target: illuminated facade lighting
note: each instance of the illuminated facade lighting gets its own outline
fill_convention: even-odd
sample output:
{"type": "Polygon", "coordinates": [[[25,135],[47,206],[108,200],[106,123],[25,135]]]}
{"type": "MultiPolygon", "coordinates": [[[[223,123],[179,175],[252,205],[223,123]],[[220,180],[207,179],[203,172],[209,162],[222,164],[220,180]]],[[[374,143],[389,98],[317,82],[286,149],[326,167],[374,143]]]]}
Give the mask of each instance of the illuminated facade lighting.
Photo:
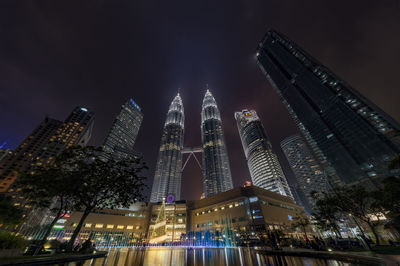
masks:
{"type": "Polygon", "coordinates": [[[135,142],[137,136],[143,119],[143,114],[139,106],[131,99],[121,106],[121,110],[117,117],[116,117],[110,130],[104,142],[103,147],[105,153],[103,157],[107,158],[111,157],[116,160],[132,159],[136,157],[140,157],[140,153],[139,153],[133,149],[135,142]]]}
{"type": "Polygon", "coordinates": [[[178,92],[178,94],[173,100],[169,108],[164,126],[162,135],[154,180],[151,195],[150,202],[160,202],[167,198],[169,195],[173,195],[175,200],[180,200],[182,165],[182,153],[184,137],[184,110],[182,100],[178,92]]]}
{"type": "Polygon", "coordinates": [[[203,148],[203,189],[206,198],[213,195],[229,190],[233,188],[232,180],[228,156],[220,113],[215,100],[210,91],[208,89],[203,100],[201,115],[201,133],[203,148]]]}
{"type": "Polygon", "coordinates": [[[286,179],[276,154],[273,152],[272,147],[265,130],[255,110],[246,110],[239,112],[235,112],[235,117],[239,133],[244,151],[250,173],[251,178],[254,185],[280,194],[286,196],[293,197],[286,179]]]}

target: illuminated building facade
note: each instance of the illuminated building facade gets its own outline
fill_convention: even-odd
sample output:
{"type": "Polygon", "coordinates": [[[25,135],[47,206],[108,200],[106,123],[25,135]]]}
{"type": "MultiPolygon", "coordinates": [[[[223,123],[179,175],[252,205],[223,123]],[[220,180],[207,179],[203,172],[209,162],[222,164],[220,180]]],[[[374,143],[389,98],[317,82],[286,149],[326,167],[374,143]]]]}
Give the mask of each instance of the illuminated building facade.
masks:
{"type": "Polygon", "coordinates": [[[303,205],[308,213],[312,214],[312,208],[315,207],[315,201],[311,195],[312,192],[322,193],[323,191],[327,191],[328,187],[325,174],[323,172],[321,167],[314,157],[303,139],[298,135],[294,135],[283,140],[280,145],[288,161],[291,168],[295,175],[300,190],[305,197],[302,202],[306,201],[303,205]]]}
{"type": "MultiPolygon", "coordinates": [[[[89,214],[78,238],[82,243],[91,236],[92,239],[97,247],[126,247],[144,244],[155,245],[219,246],[234,246],[260,243],[261,239],[267,239],[270,232],[279,231],[287,237],[293,235],[302,237],[303,233],[292,229],[293,217],[305,215],[302,207],[296,205],[291,198],[253,186],[246,187],[240,187],[200,200],[151,203],[136,203],[128,209],[116,209],[112,210],[106,209],[98,210],[94,213],[89,214]]],[[[56,223],[50,235],[50,239],[57,239],[61,241],[68,241],[82,214],[81,212],[73,212],[68,214],[56,223]]],[[[34,239],[40,238],[40,232],[36,232],[30,236],[34,239]]]]}
{"type": "MultiPolygon", "coordinates": [[[[126,209],[102,209],[90,214],[86,219],[85,223],[82,228],[79,237],[81,244],[91,236],[97,247],[126,246],[134,246],[147,242],[147,235],[149,224],[149,219],[151,207],[144,203],[137,203],[126,209]]],[[[82,215],[82,212],[72,212],[67,214],[54,225],[49,240],[56,239],[60,241],[68,241],[70,238],[82,215]]],[[[35,239],[40,238],[41,230],[30,237],[35,239]]]]}
{"type": "Polygon", "coordinates": [[[151,205],[151,214],[149,223],[148,236],[148,243],[153,244],[158,244],[168,242],[179,242],[182,240],[182,236],[186,234],[187,220],[187,208],[186,201],[175,201],[177,202],[167,203],[163,202],[158,204],[151,205]]]}
{"type": "Polygon", "coordinates": [[[388,161],[399,152],[400,136],[399,124],[350,86],[281,33],[271,30],[266,34],[259,47],[257,54],[257,60],[260,67],[288,109],[290,113],[326,172],[330,182],[342,184],[350,184],[364,181],[371,185],[375,183],[376,179],[390,175],[387,165],[388,161]]]}
{"type": "Polygon", "coordinates": [[[134,151],[133,147],[141,125],[143,119],[143,115],[140,107],[132,100],[134,99],[129,99],[126,103],[122,105],[120,112],[114,121],[112,126],[104,142],[103,147],[105,154],[106,159],[110,156],[116,160],[131,159],[137,157],[140,153],[134,151]]]}
{"type": "Polygon", "coordinates": [[[235,117],[240,137],[250,173],[252,179],[252,183],[256,186],[275,192],[288,197],[293,197],[286,179],[276,154],[273,152],[272,147],[265,130],[255,110],[246,110],[239,112],[235,112],[235,117]]]}
{"type": "Polygon", "coordinates": [[[33,131],[15,150],[12,154],[6,155],[0,163],[0,192],[6,192],[18,177],[18,172],[22,173],[30,171],[39,158],[42,150],[48,145],[50,137],[52,137],[60,126],[61,126],[62,122],[57,120],[46,117],[33,131]]]}
{"type": "Polygon", "coordinates": [[[231,189],[233,188],[232,180],[228,157],[224,136],[222,123],[219,111],[215,100],[208,89],[203,100],[201,115],[201,134],[203,150],[203,189],[206,198],[231,189]]]}
{"type": "Polygon", "coordinates": [[[151,195],[150,202],[161,202],[169,196],[174,197],[174,200],[179,200],[180,196],[182,167],[182,153],[184,137],[184,110],[182,100],[178,92],[178,94],[173,100],[168,111],[166,121],[164,125],[159,152],[151,195]]]}
{"type": "Polygon", "coordinates": [[[55,158],[65,149],[73,145],[86,145],[90,138],[94,119],[94,114],[85,108],[77,106],[64,122],[46,117],[32,133],[18,146],[13,154],[5,157],[0,163],[0,192],[13,192],[14,189],[9,190],[11,186],[17,178],[19,173],[28,172],[34,170],[35,166],[47,165],[53,163],[55,158]]]}

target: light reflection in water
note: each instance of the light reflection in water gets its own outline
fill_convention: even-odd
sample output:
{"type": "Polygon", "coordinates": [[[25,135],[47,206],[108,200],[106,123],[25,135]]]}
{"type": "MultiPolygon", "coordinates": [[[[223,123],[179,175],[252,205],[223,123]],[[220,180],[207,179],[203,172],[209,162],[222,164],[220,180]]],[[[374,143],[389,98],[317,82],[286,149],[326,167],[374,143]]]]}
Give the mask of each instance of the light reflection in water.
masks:
{"type": "MultiPolygon", "coordinates": [[[[89,260],[84,263],[85,266],[113,266],[138,265],[161,266],[180,266],[186,265],[193,266],[197,265],[199,266],[212,265],[217,266],[221,265],[238,266],[249,266],[274,265],[326,266],[343,266],[351,264],[338,261],[309,258],[273,256],[268,256],[257,253],[253,248],[202,248],[190,249],[178,247],[173,248],[165,247],[152,247],[143,249],[137,248],[113,248],[107,249],[109,252],[107,257],[89,260]]],[[[76,264],[68,264],[72,266],[76,264]]]]}

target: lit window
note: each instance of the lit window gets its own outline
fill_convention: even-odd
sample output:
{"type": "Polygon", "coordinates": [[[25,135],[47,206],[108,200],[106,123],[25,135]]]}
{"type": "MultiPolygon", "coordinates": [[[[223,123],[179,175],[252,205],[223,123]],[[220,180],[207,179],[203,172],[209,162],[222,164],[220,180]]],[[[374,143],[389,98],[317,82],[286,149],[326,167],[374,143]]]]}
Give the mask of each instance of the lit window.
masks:
{"type": "Polygon", "coordinates": [[[86,223],[85,226],[85,228],[89,228],[93,225],[90,223],[86,223]]]}
{"type": "Polygon", "coordinates": [[[133,229],[133,226],[132,225],[128,225],[126,228],[126,229],[131,230],[133,229]]]}
{"type": "Polygon", "coordinates": [[[97,224],[96,223],[95,228],[103,228],[103,224],[97,224]]]}
{"type": "Polygon", "coordinates": [[[136,226],[136,230],[139,230],[140,228],[140,226],[136,226]]]}
{"type": "Polygon", "coordinates": [[[250,202],[254,202],[258,201],[258,197],[253,197],[249,198],[249,200],[250,202]]]}
{"type": "Polygon", "coordinates": [[[181,218],[179,218],[178,221],[178,223],[183,223],[183,219],[181,218]]]}
{"type": "Polygon", "coordinates": [[[113,229],[114,227],[114,225],[110,224],[108,224],[106,228],[109,229],[113,229]]]}
{"type": "Polygon", "coordinates": [[[117,229],[124,229],[124,226],[122,225],[117,225],[117,229]]]}
{"type": "Polygon", "coordinates": [[[232,203],[230,206],[229,204],[229,208],[233,208],[233,207],[232,203]]]}

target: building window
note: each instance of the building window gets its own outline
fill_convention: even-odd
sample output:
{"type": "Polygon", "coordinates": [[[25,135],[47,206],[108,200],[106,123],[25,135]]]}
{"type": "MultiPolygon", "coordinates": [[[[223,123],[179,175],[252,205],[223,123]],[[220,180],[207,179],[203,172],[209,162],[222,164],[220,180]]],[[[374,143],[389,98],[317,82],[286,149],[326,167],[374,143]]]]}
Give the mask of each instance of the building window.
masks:
{"type": "Polygon", "coordinates": [[[113,229],[114,227],[114,225],[110,224],[108,224],[106,228],[109,229],[113,229]]]}
{"type": "Polygon", "coordinates": [[[90,223],[86,223],[85,226],[85,228],[89,228],[93,225],[90,223]]]}
{"type": "Polygon", "coordinates": [[[133,226],[131,225],[129,225],[125,228],[128,230],[132,230],[133,228],[133,226]]]}
{"type": "Polygon", "coordinates": [[[97,224],[96,223],[95,228],[103,228],[103,224],[97,224]]]}
{"type": "Polygon", "coordinates": [[[117,225],[117,229],[124,229],[124,225],[117,225]]]}

